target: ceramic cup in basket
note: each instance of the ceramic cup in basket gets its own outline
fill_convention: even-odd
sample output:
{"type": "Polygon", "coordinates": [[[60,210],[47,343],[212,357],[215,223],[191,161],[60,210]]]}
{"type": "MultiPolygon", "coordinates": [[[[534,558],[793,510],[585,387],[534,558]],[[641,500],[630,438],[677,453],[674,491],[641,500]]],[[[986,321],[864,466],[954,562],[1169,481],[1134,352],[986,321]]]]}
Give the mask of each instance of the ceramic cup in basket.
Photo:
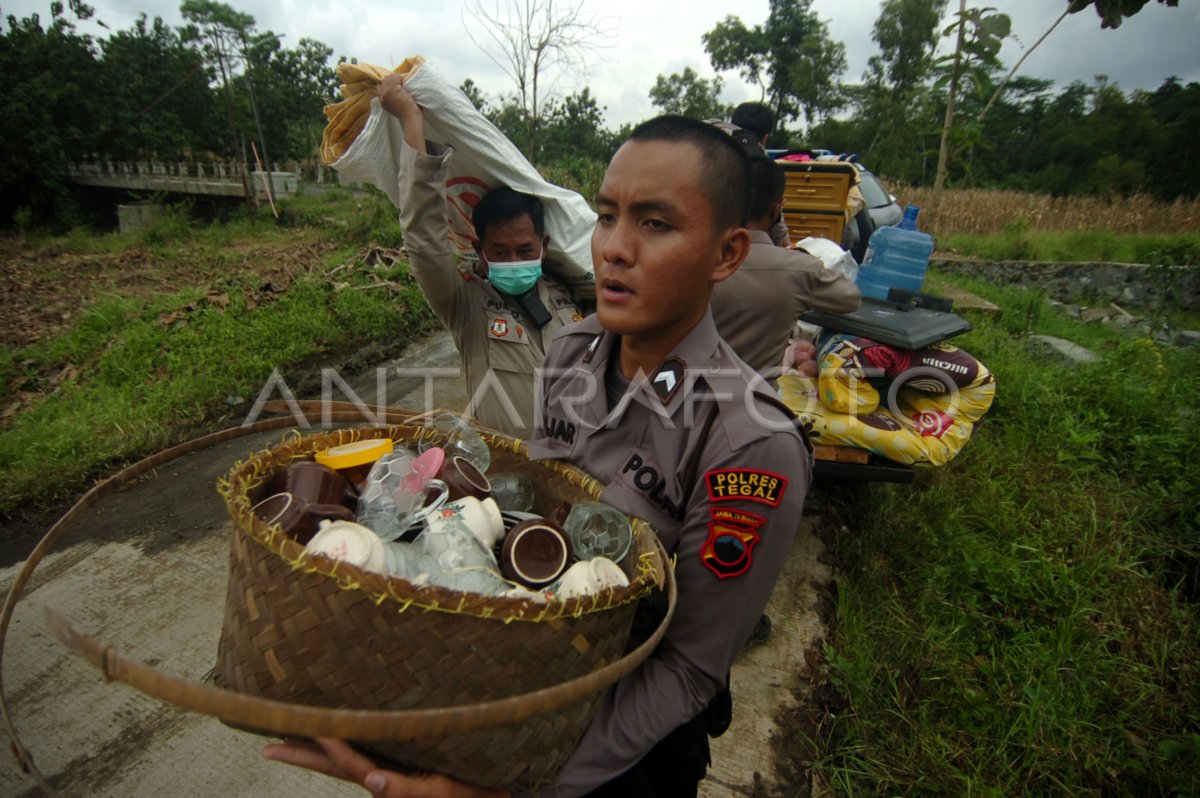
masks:
{"type": "Polygon", "coordinates": [[[479,500],[470,496],[454,502],[448,502],[426,518],[425,527],[411,544],[394,543],[399,560],[395,574],[412,579],[424,574],[431,578],[446,572],[466,569],[483,568],[498,572],[498,565],[491,550],[504,532],[503,520],[498,508],[491,499],[479,500]]]}
{"type": "Polygon", "coordinates": [[[302,544],[307,544],[318,532],[320,520],[327,519],[349,521],[354,519],[354,513],[341,504],[321,504],[313,503],[301,496],[288,492],[281,492],[268,496],[253,506],[252,512],[269,525],[279,524],[286,535],[302,544]]]}
{"type": "Polygon", "coordinates": [[[508,579],[528,588],[540,588],[550,584],[560,577],[567,568],[571,557],[571,544],[561,526],[552,519],[537,518],[518,523],[504,538],[500,572],[508,579]]]}
{"type": "Polygon", "coordinates": [[[277,473],[270,482],[270,494],[290,493],[312,504],[327,505],[341,504],[345,493],[345,480],[339,473],[317,462],[302,460],[290,464],[287,468],[277,473]]]}
{"type": "Polygon", "coordinates": [[[486,499],[491,495],[492,486],[489,479],[470,458],[461,454],[453,454],[446,457],[437,476],[448,486],[449,500],[456,500],[469,496],[481,500],[486,499]]]}

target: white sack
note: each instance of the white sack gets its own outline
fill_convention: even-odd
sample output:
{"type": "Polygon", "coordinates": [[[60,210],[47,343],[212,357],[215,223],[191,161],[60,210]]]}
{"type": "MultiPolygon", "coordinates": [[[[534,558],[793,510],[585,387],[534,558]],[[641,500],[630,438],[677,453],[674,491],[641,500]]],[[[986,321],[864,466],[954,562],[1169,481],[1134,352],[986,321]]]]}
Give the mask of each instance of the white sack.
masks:
{"type": "Polygon", "coordinates": [[[828,268],[834,269],[848,278],[851,282],[855,282],[859,267],[851,254],[832,241],[822,238],[808,237],[796,243],[795,248],[803,250],[820,260],[828,268]]]}
{"type": "MultiPolygon", "coordinates": [[[[464,94],[425,61],[408,75],[405,84],[425,113],[426,139],[448,145],[455,150],[449,161],[450,176],[447,181],[450,241],[465,256],[476,257],[470,242],[475,238],[469,215],[476,201],[492,187],[503,185],[539,197],[545,205],[546,234],[550,236],[548,272],[563,280],[577,297],[594,295],[590,240],[597,217],[580,194],[546,182],[522,154],[488,119],[478,112],[464,94]]],[[[333,167],[351,181],[369,183],[384,191],[395,205],[399,205],[398,174],[399,154],[404,138],[400,121],[382,109],[379,98],[372,98],[370,115],[362,132],[333,167]]]]}

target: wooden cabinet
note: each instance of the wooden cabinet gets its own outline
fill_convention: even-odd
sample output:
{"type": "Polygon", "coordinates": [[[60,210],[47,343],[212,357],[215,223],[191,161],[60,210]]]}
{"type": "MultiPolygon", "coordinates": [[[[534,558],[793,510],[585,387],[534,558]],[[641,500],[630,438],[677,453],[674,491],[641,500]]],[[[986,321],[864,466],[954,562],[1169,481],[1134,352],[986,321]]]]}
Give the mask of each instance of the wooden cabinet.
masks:
{"type": "Polygon", "coordinates": [[[841,245],[845,225],[849,190],[859,179],[853,164],[842,162],[811,161],[807,162],[777,161],[785,172],[787,181],[784,194],[783,215],[793,244],[808,236],[825,238],[841,245]]]}

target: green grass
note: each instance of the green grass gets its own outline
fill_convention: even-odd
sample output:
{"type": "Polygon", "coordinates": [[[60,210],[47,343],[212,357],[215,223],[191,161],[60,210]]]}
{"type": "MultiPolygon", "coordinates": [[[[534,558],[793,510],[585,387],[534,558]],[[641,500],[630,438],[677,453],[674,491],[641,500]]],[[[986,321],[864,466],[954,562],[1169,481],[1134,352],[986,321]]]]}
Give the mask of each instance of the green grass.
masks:
{"type": "Polygon", "coordinates": [[[1026,260],[1056,262],[1105,262],[1138,263],[1162,266],[1200,266],[1200,234],[1184,233],[1173,235],[1119,235],[1107,232],[1083,231],[1050,232],[1029,230],[1019,221],[1009,225],[1005,232],[989,235],[949,235],[938,238],[938,252],[986,260],[1026,260]]]}
{"type": "Polygon", "coordinates": [[[1195,795],[1200,789],[1200,451],[1196,398],[1200,393],[1200,352],[1158,345],[1064,317],[1035,295],[973,285],[1005,310],[1001,322],[977,318],[975,331],[955,341],[998,374],[997,400],[965,451],[947,467],[920,472],[913,486],[872,485],[860,491],[834,488],[847,529],[832,542],[840,571],[835,634],[825,650],[830,676],[843,701],[813,766],[839,795],[1023,796],[1028,795],[1195,795]],[[1029,331],[1072,339],[1102,356],[1093,364],[1068,369],[1030,356],[1021,338],[1029,331]]]}
{"type": "MultiPolygon", "coordinates": [[[[15,386],[36,386],[46,393],[45,375],[64,364],[74,364],[79,374],[62,382],[56,391],[27,405],[0,428],[0,517],[81,491],[86,481],[130,460],[166,446],[197,429],[228,421],[232,414],[245,411],[275,367],[290,379],[314,365],[337,365],[320,360],[373,342],[402,343],[432,328],[434,321],[415,284],[401,280],[401,289],[338,290],[324,274],[335,264],[356,261],[367,242],[395,244],[399,233],[385,228],[391,213],[374,198],[358,199],[341,192],[325,197],[306,197],[286,208],[283,230],[268,221],[238,219],[227,225],[199,226],[177,212],[169,212],[148,231],[126,235],[85,236],[81,231],[25,244],[44,248],[47,253],[110,254],[136,249],[151,251],[164,273],[203,271],[207,279],[147,298],[113,291],[99,295],[57,336],[0,354],[0,399],[11,399],[15,386]],[[335,242],[331,255],[291,269],[292,281],[283,292],[262,294],[263,276],[276,268],[271,240],[296,239],[335,242]],[[205,298],[210,289],[229,297],[226,305],[205,298]]],[[[370,266],[342,270],[334,279],[367,285],[370,266]]],[[[392,278],[404,278],[403,267],[390,270],[392,278]]]]}

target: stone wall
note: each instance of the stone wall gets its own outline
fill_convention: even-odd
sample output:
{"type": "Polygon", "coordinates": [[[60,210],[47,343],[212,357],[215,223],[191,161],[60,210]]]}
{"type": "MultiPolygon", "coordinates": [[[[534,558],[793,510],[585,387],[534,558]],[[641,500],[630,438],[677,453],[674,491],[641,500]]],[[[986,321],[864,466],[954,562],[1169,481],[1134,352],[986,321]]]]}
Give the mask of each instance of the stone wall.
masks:
{"type": "Polygon", "coordinates": [[[981,279],[997,284],[1018,286],[1045,291],[1050,298],[1060,302],[1104,306],[1114,302],[1122,306],[1149,310],[1170,307],[1189,310],[1200,310],[1200,268],[1193,266],[1174,267],[1108,263],[1051,263],[1027,261],[977,261],[935,257],[930,263],[943,273],[981,279]]]}

